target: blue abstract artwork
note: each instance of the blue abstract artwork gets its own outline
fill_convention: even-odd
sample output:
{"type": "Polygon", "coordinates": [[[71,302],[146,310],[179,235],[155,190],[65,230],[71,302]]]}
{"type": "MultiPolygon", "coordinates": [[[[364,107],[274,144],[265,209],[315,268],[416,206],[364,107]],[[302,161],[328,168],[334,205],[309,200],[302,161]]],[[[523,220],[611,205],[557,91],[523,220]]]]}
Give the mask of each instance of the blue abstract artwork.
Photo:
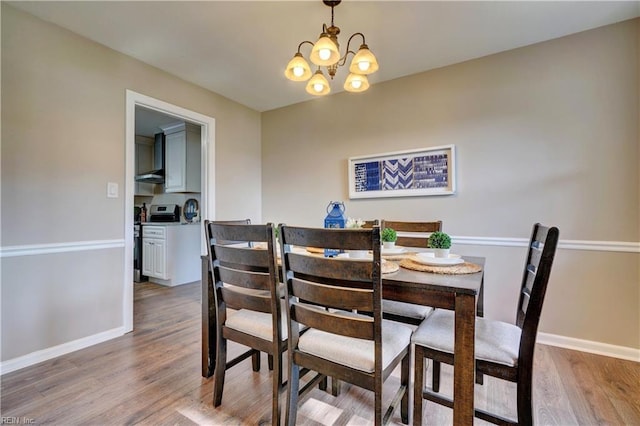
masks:
{"type": "Polygon", "coordinates": [[[350,193],[351,197],[400,196],[446,194],[451,194],[455,192],[454,171],[454,146],[450,145],[436,149],[398,153],[397,155],[387,154],[369,157],[363,157],[359,160],[351,160],[351,182],[350,193]]]}

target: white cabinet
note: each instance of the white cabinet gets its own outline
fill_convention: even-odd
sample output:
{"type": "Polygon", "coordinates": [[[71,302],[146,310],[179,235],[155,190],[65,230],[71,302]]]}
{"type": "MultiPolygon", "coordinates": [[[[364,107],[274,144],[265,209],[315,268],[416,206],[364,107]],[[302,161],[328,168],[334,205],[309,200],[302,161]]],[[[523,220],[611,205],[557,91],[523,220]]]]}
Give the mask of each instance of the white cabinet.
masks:
{"type": "Polygon", "coordinates": [[[143,225],[142,264],[143,275],[149,276],[149,281],[165,285],[172,286],[193,282],[201,279],[200,224],[181,225],[177,224],[143,225]]]}
{"type": "MultiPolygon", "coordinates": [[[[153,169],[154,161],[154,139],[143,136],[136,135],[135,140],[135,173],[136,175],[147,172],[153,169]]],[[[154,184],[150,183],[135,182],[134,193],[135,195],[148,196],[154,196],[154,184]]]]}
{"type": "Polygon", "coordinates": [[[200,126],[192,125],[188,123],[184,123],[163,129],[166,136],[165,143],[165,192],[201,192],[201,145],[200,126]]]}
{"type": "Polygon", "coordinates": [[[142,270],[144,275],[165,280],[169,278],[167,274],[167,264],[166,235],[166,227],[162,226],[145,226],[143,228],[143,261],[142,270]]]}

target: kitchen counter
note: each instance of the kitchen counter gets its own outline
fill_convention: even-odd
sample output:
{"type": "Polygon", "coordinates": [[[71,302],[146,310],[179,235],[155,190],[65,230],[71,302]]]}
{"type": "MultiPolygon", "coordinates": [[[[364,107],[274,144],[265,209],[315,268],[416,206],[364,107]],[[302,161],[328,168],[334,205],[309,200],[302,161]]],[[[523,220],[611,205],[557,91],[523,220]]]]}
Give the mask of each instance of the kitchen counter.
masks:
{"type": "Polygon", "coordinates": [[[184,224],[185,226],[178,222],[161,223],[151,222],[145,222],[141,232],[142,236],[142,272],[149,277],[149,281],[163,285],[175,286],[200,280],[201,232],[200,223],[184,224]]]}
{"type": "Polygon", "coordinates": [[[183,226],[199,225],[202,223],[200,222],[185,223],[183,222],[144,222],[140,225],[147,226],[178,226],[185,225],[183,226]]]}

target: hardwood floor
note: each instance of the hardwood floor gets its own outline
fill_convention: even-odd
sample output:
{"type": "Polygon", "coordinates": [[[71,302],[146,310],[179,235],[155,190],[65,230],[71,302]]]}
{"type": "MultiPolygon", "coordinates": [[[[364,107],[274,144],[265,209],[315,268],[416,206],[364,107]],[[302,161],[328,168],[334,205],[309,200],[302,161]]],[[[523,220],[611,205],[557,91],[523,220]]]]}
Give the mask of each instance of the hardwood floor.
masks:
{"type": "MultiPolygon", "coordinates": [[[[261,372],[252,373],[249,359],[228,371],[222,405],[215,410],[212,405],[212,380],[200,377],[200,283],[171,288],[145,283],[135,285],[134,332],[116,339],[14,372],[1,377],[1,406],[2,424],[17,418],[22,423],[68,425],[140,424],[145,425],[243,425],[270,424],[270,375],[264,355],[261,372]]],[[[535,357],[534,386],[535,422],[541,425],[640,425],[640,363],[620,360],[538,344],[535,357]]],[[[298,425],[351,425],[372,424],[372,393],[344,384],[339,398],[315,388],[299,409],[298,425]]],[[[508,414],[515,413],[515,386],[485,376],[485,386],[476,385],[476,405],[508,414]]],[[[444,425],[452,422],[451,410],[431,403],[424,403],[424,424],[444,425]]],[[[451,392],[451,370],[443,366],[442,392],[451,392]]],[[[394,424],[402,424],[397,412],[392,419],[394,424]]],[[[230,351],[239,352],[240,347],[230,345],[230,351]]],[[[400,381],[398,375],[389,380],[400,381]]]]}

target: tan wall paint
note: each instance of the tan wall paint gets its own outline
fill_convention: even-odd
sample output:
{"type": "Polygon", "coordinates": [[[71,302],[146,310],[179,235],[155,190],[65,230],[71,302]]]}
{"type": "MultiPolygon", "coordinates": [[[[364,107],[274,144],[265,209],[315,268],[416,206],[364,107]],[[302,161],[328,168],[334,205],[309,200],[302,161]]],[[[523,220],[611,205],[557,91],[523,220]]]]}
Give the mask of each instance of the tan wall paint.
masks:
{"type": "MultiPolygon", "coordinates": [[[[2,246],[124,239],[125,145],[125,90],[129,89],[214,118],[216,122],[216,218],[261,218],[261,115],[255,111],[13,8],[2,2],[2,145],[1,150],[2,246]],[[119,183],[120,195],[118,199],[106,199],[106,182],[119,183]]],[[[87,256],[91,259],[105,259],[99,249],[79,256],[77,252],[29,257],[31,267],[42,266],[26,275],[20,272],[25,261],[3,258],[2,291],[2,360],[21,355],[122,326],[122,285],[114,286],[112,274],[75,274],[82,268],[71,260],[87,256]],[[105,291],[110,293],[109,302],[100,306],[110,313],[104,321],[81,315],[86,305],[92,306],[104,298],[105,291]],[[35,332],[31,342],[11,340],[16,336],[38,328],[49,331],[45,340],[35,332]],[[17,286],[34,293],[31,303],[22,298],[20,305],[10,296],[17,293],[17,286]],[[44,299],[34,295],[46,290],[68,297],[44,299]],[[51,263],[51,256],[60,256],[65,259],[51,263]],[[66,327],[65,332],[58,332],[57,325],[66,327]]],[[[108,263],[119,283],[123,275],[124,249],[119,249],[119,256],[109,257],[108,263]]]]}
{"type": "MultiPolygon", "coordinates": [[[[262,130],[263,156],[263,218],[270,221],[321,227],[329,200],[346,200],[347,216],[404,220],[443,219],[444,230],[455,236],[529,238],[531,226],[536,221],[558,226],[563,240],[640,241],[639,138],[639,19],[629,21],[372,86],[368,92],[357,95],[344,93],[263,113],[262,130]],[[442,145],[456,144],[458,167],[458,192],[454,196],[348,200],[347,157],[442,145]]],[[[559,250],[541,326],[543,332],[640,349],[640,271],[638,254],[559,250]]],[[[460,246],[457,251],[487,256],[487,314],[494,318],[513,319],[524,249],[460,246]]]]}

